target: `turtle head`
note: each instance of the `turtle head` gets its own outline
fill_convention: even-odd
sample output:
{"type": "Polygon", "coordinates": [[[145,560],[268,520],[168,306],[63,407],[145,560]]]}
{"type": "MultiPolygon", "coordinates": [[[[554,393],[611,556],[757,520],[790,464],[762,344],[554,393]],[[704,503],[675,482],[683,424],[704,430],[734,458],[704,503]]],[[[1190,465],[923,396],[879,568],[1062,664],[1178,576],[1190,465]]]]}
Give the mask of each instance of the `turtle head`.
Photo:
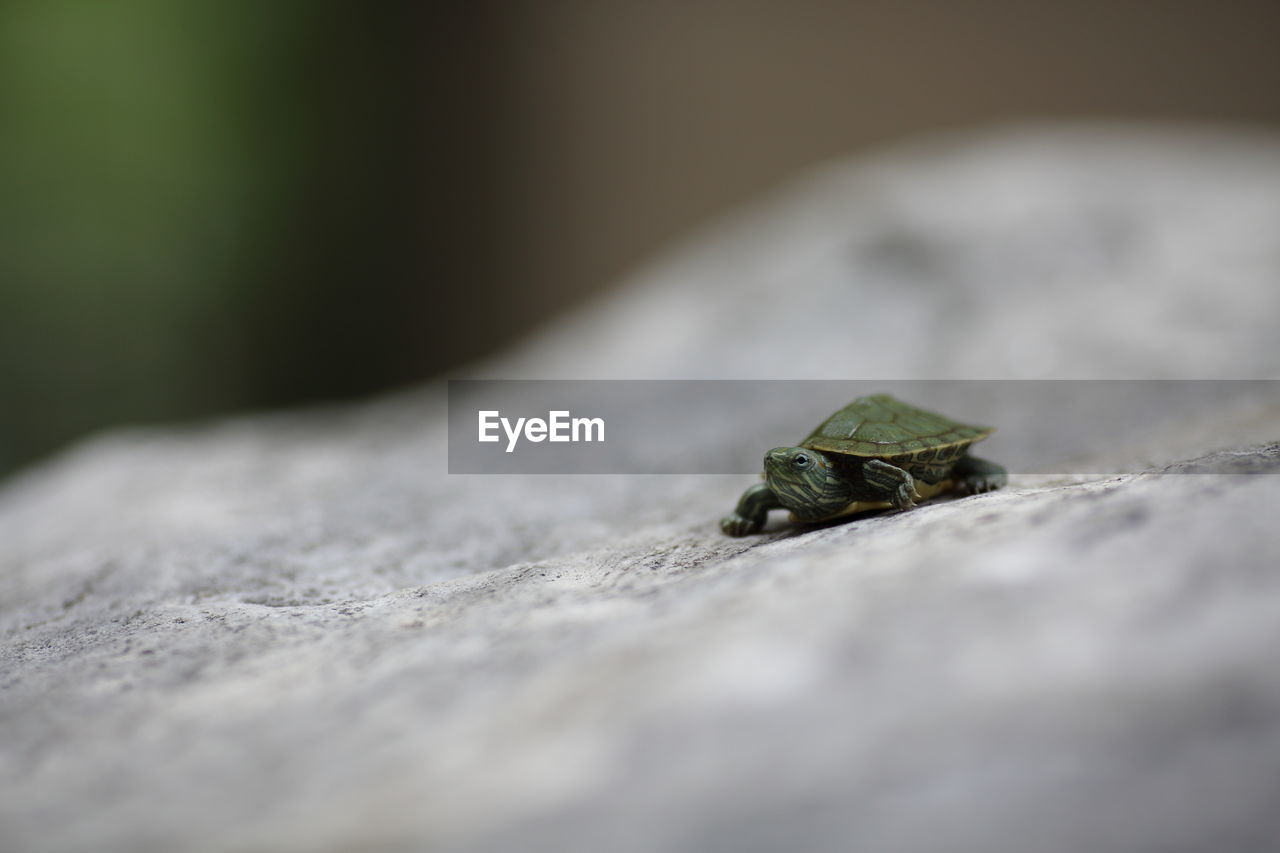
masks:
{"type": "Polygon", "coordinates": [[[848,505],[852,498],[849,484],[835,469],[828,458],[818,451],[800,447],[779,447],[771,450],[764,456],[764,475],[769,488],[783,505],[802,521],[818,521],[837,514],[848,505]]]}

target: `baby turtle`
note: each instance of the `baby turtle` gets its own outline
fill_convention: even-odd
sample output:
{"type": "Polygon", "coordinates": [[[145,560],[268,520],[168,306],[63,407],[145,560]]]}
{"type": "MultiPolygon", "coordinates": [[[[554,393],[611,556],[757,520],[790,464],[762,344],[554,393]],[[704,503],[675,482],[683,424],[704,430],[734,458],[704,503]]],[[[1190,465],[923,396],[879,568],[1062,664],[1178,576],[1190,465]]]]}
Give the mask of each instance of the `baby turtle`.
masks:
{"type": "Polygon", "coordinates": [[[799,447],[777,447],[764,456],[764,482],[746,490],[733,513],[720,521],[722,531],[731,536],[744,536],[760,530],[770,509],[783,508],[790,510],[792,522],[819,522],[866,510],[893,508],[903,510],[950,488],[970,495],[999,488],[1008,481],[1004,467],[969,455],[969,446],[989,436],[995,428],[963,424],[897,400],[887,393],[858,398],[826,420],[799,447]]]}

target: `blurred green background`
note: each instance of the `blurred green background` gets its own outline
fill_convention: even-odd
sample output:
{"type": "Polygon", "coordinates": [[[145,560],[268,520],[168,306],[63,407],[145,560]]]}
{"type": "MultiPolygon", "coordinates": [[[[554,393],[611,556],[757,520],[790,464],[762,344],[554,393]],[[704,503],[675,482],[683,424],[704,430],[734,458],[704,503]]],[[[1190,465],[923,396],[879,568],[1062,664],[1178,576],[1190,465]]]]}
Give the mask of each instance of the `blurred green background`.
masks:
{"type": "Polygon", "coordinates": [[[910,134],[996,121],[1043,117],[1223,119],[1274,127],[1280,120],[1280,4],[1258,0],[1079,0],[1073,3],[780,0],[483,0],[447,3],[207,0],[0,0],[0,475],[98,428],[369,394],[438,375],[499,347],[592,293],[696,225],[809,165],[910,134]]]}
{"type": "Polygon", "coordinates": [[[378,4],[332,4],[284,0],[255,4],[125,0],[118,2],[29,2],[0,5],[0,406],[0,471],[100,425],[175,418],[359,392],[418,376],[413,361],[402,352],[409,330],[386,304],[414,285],[414,123],[412,28],[404,11],[378,4]]]}

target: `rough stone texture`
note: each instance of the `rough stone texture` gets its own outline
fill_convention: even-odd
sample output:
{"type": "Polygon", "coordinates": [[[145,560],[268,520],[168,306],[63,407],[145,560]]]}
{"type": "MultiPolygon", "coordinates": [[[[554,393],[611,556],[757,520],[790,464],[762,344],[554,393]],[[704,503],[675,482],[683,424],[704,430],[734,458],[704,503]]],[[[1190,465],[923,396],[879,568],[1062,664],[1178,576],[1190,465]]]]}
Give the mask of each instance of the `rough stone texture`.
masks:
{"type": "MultiPolygon", "coordinates": [[[[733,477],[461,477],[444,474],[444,391],[436,384],[363,405],[103,435],[10,482],[0,494],[0,850],[494,850],[1243,851],[1270,849],[1280,834],[1280,538],[1274,529],[1280,474],[1280,401],[1263,394],[1229,410],[1154,426],[1150,444],[1094,451],[1133,472],[1113,477],[1015,477],[1008,490],[799,532],[775,521],[762,537],[727,540],[715,526],[747,480],[733,477]]],[[[1277,377],[1280,304],[1280,140],[1221,129],[1049,125],[942,138],[825,170],[697,239],[583,311],[476,369],[472,375],[588,377],[1277,377]]]]}

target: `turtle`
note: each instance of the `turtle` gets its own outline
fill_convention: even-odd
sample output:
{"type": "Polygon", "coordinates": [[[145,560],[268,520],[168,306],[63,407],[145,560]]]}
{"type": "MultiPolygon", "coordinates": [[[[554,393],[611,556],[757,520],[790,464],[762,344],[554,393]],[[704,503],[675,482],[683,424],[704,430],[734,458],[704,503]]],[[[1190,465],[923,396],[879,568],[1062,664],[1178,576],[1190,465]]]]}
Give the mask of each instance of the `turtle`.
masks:
{"type": "Polygon", "coordinates": [[[793,522],[814,523],[874,509],[905,510],[948,489],[974,495],[1006,485],[1007,473],[1001,465],[969,455],[970,446],[994,433],[994,428],[964,424],[899,400],[888,394],[876,394],[857,398],[825,421],[797,447],[776,447],[764,455],[764,482],[745,490],[734,512],[720,521],[721,530],[729,536],[744,536],[762,529],[769,509],[786,508],[793,522]]]}

